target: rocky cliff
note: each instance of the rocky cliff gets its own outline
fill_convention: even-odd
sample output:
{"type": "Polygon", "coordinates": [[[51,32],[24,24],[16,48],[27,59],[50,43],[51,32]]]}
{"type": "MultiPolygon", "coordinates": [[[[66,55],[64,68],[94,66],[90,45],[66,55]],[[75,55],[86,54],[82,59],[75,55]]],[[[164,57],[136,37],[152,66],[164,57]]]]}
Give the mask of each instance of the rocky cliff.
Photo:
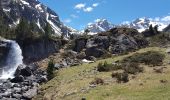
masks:
{"type": "Polygon", "coordinates": [[[100,57],[108,53],[114,54],[118,54],[125,53],[131,51],[147,46],[148,44],[147,40],[145,39],[143,35],[139,33],[136,29],[126,28],[114,28],[109,31],[97,34],[98,35],[93,36],[86,38],[88,37],[82,37],[75,40],[75,44],[73,50],[75,50],[77,52],[85,52],[86,56],[87,57],[92,56],[96,57],[100,57]]]}

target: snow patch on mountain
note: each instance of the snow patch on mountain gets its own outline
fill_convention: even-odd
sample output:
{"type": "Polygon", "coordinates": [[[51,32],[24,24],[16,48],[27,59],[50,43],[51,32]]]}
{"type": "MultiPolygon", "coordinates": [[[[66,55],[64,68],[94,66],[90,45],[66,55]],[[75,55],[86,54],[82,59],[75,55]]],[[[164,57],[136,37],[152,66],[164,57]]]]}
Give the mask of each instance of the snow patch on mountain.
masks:
{"type": "Polygon", "coordinates": [[[38,1],[39,0],[3,0],[0,7],[1,7],[3,12],[0,13],[3,13],[6,17],[6,24],[10,26],[11,27],[16,27],[16,25],[18,25],[21,18],[24,18],[30,22],[36,22],[37,26],[43,31],[43,29],[48,22],[51,26],[56,36],[61,36],[62,34],[66,35],[71,34],[72,31],[74,31],[70,29],[72,28],[67,28],[60,20],[58,15],[52,10],[38,1]],[[65,33],[66,32],[68,33],[65,33]]]}
{"type": "Polygon", "coordinates": [[[130,28],[134,28],[138,30],[140,32],[141,32],[149,28],[150,25],[154,26],[153,27],[157,25],[158,26],[158,30],[161,31],[167,27],[170,23],[170,16],[166,16],[164,17],[160,17],[152,18],[148,18],[144,17],[140,18],[137,19],[132,21],[133,22],[127,22],[127,21],[122,23],[122,24],[119,25],[122,26],[126,26],[130,28]]]}

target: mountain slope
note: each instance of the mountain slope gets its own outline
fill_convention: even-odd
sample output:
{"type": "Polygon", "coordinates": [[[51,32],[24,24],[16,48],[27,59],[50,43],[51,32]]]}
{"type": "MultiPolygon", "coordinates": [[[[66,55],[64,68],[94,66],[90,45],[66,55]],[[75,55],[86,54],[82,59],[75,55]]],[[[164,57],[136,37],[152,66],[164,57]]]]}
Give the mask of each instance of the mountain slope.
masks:
{"type": "Polygon", "coordinates": [[[169,25],[162,31],[166,32],[170,32],[170,25],[169,25]]]}
{"type": "Polygon", "coordinates": [[[2,15],[5,16],[5,20],[6,24],[10,26],[10,27],[14,27],[19,23],[21,18],[24,18],[31,22],[35,22],[39,28],[39,29],[43,29],[47,22],[48,23],[51,25],[51,26],[55,34],[60,36],[62,34],[66,34],[64,35],[70,34],[70,33],[72,30],[66,26],[64,26],[62,22],[60,20],[58,15],[52,10],[46,6],[42,4],[37,0],[2,0],[1,3],[0,9],[2,10],[2,15]]]}

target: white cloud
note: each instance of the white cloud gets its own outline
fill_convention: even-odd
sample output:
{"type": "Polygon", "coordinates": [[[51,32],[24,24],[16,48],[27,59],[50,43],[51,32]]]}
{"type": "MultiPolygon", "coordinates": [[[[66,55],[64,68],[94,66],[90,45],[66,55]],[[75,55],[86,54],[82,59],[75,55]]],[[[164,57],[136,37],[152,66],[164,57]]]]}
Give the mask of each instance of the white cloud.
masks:
{"type": "MultiPolygon", "coordinates": [[[[84,3],[80,3],[76,5],[75,4],[74,9],[75,9],[79,10],[76,12],[79,13],[81,11],[88,12],[92,12],[94,9],[95,8],[99,6],[99,3],[94,3],[90,6],[86,6],[86,4],[84,3]]],[[[70,16],[74,18],[77,16],[70,16]]]]}
{"type": "Polygon", "coordinates": [[[66,23],[70,23],[72,20],[68,18],[69,19],[65,19],[64,22],[66,23]]]}
{"type": "Polygon", "coordinates": [[[82,3],[80,3],[76,5],[75,6],[74,8],[76,9],[80,9],[78,10],[85,8],[86,4],[82,3]]]}
{"type": "Polygon", "coordinates": [[[153,20],[158,21],[160,21],[160,19],[161,18],[157,17],[153,20]]]}
{"type": "Polygon", "coordinates": [[[100,4],[99,3],[95,3],[91,6],[96,7],[100,4]]]}
{"type": "Polygon", "coordinates": [[[69,15],[73,18],[77,18],[80,17],[74,14],[69,15]]]}
{"type": "Polygon", "coordinates": [[[167,16],[161,19],[163,21],[170,21],[170,16],[167,16]]]}
{"type": "Polygon", "coordinates": [[[84,8],[83,11],[85,12],[89,12],[93,11],[93,8],[91,7],[86,7],[88,8],[84,8]]]}

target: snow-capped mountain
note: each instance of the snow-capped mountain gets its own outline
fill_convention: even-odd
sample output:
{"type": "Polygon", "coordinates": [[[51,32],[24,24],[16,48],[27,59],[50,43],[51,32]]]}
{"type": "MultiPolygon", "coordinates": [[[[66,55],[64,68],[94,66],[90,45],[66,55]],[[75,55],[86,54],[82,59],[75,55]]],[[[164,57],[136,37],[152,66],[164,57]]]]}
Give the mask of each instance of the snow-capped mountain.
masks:
{"type": "Polygon", "coordinates": [[[109,22],[105,19],[98,19],[93,22],[95,23],[89,23],[85,29],[86,30],[87,28],[90,32],[90,34],[93,34],[106,31],[111,29],[115,26],[109,22]]]}
{"type": "Polygon", "coordinates": [[[105,19],[98,19],[94,21],[96,22],[88,24],[86,28],[85,27],[85,31],[87,28],[90,32],[90,34],[95,34],[101,32],[110,30],[111,28],[118,27],[127,27],[136,29],[140,32],[141,32],[149,28],[150,25],[154,26],[153,27],[157,25],[158,26],[158,30],[160,31],[164,31],[162,30],[165,29],[170,23],[170,16],[165,16],[167,17],[162,17],[151,19],[153,18],[147,18],[145,17],[139,18],[130,22],[128,21],[122,23],[117,25],[115,25],[105,19]]]}
{"type": "Polygon", "coordinates": [[[66,35],[70,34],[71,30],[72,32],[71,28],[67,28],[67,26],[63,25],[63,24],[60,20],[58,15],[52,10],[46,6],[42,4],[37,0],[0,0],[1,1],[0,3],[1,15],[5,16],[5,21],[10,27],[14,27],[19,23],[21,18],[24,18],[31,22],[35,22],[40,29],[44,29],[42,28],[48,23],[50,24],[53,30],[56,34],[57,35],[65,34],[66,35]]]}
{"type": "Polygon", "coordinates": [[[157,25],[158,26],[158,30],[161,31],[165,28],[170,24],[170,16],[165,16],[167,17],[157,18],[153,18],[155,19],[150,18],[142,17],[144,18],[139,18],[131,22],[124,22],[119,26],[125,26],[131,28],[135,28],[136,29],[140,32],[141,32],[149,28],[150,25],[154,26],[153,27],[157,25]]]}

